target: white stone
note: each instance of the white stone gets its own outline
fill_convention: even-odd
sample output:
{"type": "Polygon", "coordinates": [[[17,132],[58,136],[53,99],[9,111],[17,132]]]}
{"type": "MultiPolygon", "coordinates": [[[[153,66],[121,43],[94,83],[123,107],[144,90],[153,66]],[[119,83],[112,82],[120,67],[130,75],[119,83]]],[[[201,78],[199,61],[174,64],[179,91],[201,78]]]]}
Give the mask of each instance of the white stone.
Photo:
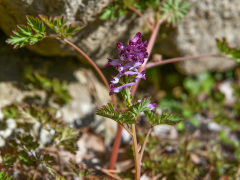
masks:
{"type": "Polygon", "coordinates": [[[5,140],[7,138],[12,134],[13,130],[11,129],[6,129],[1,131],[0,132],[0,136],[2,136],[5,140]]]}
{"type": "MultiPolygon", "coordinates": [[[[4,147],[5,145],[6,144],[4,139],[0,136],[0,147],[4,147]]],[[[1,155],[0,157],[1,159],[1,155]]],[[[0,162],[1,162],[1,161],[0,160],[0,162]]]]}
{"type": "Polygon", "coordinates": [[[143,174],[140,178],[140,180],[150,180],[152,179],[145,174],[143,174]]]}
{"type": "Polygon", "coordinates": [[[174,126],[166,125],[157,125],[159,126],[154,126],[153,128],[153,132],[159,135],[162,135],[167,136],[172,139],[176,139],[178,137],[178,133],[175,127],[174,126]]]}
{"type": "Polygon", "coordinates": [[[222,127],[218,124],[214,122],[210,122],[208,125],[208,129],[211,131],[220,132],[222,129],[222,127]]]}
{"type": "MultiPolygon", "coordinates": [[[[2,120],[4,116],[0,108],[0,122],[2,120]]],[[[1,109],[1,105],[0,107],[1,109]]]]}
{"type": "Polygon", "coordinates": [[[223,82],[219,85],[219,91],[225,95],[225,103],[228,105],[230,105],[234,103],[235,102],[235,98],[233,94],[234,93],[233,90],[232,86],[233,82],[229,80],[227,80],[223,82]]]}
{"type": "Polygon", "coordinates": [[[16,121],[17,120],[10,118],[6,120],[7,127],[10,129],[15,129],[17,126],[16,121]]]}
{"type": "Polygon", "coordinates": [[[52,138],[50,132],[44,129],[41,129],[40,138],[41,142],[45,145],[49,144],[50,142],[51,144],[52,138]]]}
{"type": "Polygon", "coordinates": [[[121,136],[124,143],[128,143],[131,139],[131,135],[124,129],[122,131],[122,136],[121,136]]]}

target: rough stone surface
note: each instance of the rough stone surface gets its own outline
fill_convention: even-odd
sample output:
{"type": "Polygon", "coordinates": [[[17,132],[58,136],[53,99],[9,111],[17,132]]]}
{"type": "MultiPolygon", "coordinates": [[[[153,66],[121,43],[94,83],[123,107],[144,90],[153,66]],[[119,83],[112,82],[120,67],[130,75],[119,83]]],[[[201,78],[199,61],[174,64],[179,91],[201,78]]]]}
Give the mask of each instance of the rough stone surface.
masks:
{"type": "MultiPolygon", "coordinates": [[[[99,81],[91,70],[87,69],[75,59],[69,56],[79,56],[74,49],[63,43],[53,40],[47,39],[28,48],[41,55],[37,55],[28,50],[24,49],[12,51],[12,46],[5,45],[6,37],[2,34],[10,35],[13,29],[15,29],[17,24],[26,24],[26,15],[36,16],[40,14],[51,16],[55,16],[64,15],[72,23],[88,25],[74,38],[70,40],[78,46],[100,65],[106,64],[107,57],[116,57],[117,52],[116,41],[121,41],[125,44],[127,40],[133,37],[136,32],[140,31],[143,23],[135,14],[130,13],[126,16],[118,19],[107,21],[102,21],[99,17],[103,8],[107,6],[110,1],[106,0],[15,0],[0,0],[0,104],[0,109],[9,104],[22,101],[24,97],[38,95],[44,99],[44,94],[41,92],[27,92],[18,86],[21,82],[21,77],[25,66],[30,65],[39,71],[45,73],[51,78],[55,77],[61,80],[65,80],[69,82],[69,91],[73,98],[72,102],[59,110],[59,114],[71,125],[81,127],[91,124],[91,127],[95,129],[97,133],[101,133],[106,137],[105,142],[108,145],[116,129],[116,123],[110,120],[105,121],[101,118],[94,115],[96,107],[106,103],[109,99],[108,92],[99,81]]],[[[214,54],[218,52],[215,43],[215,38],[227,37],[231,45],[240,45],[240,38],[239,34],[240,28],[240,0],[190,0],[193,4],[193,8],[182,23],[175,29],[171,30],[167,29],[167,40],[168,44],[160,38],[158,40],[158,47],[163,55],[171,57],[207,54],[214,54]]],[[[233,67],[235,63],[225,58],[206,58],[206,59],[187,61],[179,63],[179,69],[184,72],[190,74],[197,73],[208,70],[215,70],[222,71],[227,69],[233,67]]]]}
{"type": "MultiPolygon", "coordinates": [[[[240,18],[239,14],[240,10],[240,0],[191,0],[193,7],[190,12],[181,24],[177,28],[176,41],[176,45],[181,55],[186,56],[206,54],[217,54],[218,52],[216,46],[215,39],[218,38],[226,37],[232,46],[240,45],[240,38],[239,34],[240,28],[240,18]]],[[[223,71],[231,68],[235,65],[234,61],[223,58],[205,58],[198,60],[190,60],[183,62],[179,63],[179,66],[182,71],[188,74],[193,74],[208,70],[215,71],[223,71]]]]}
{"type": "MultiPolygon", "coordinates": [[[[49,16],[57,16],[64,15],[72,24],[83,24],[88,26],[80,32],[75,38],[71,39],[71,41],[85,52],[100,65],[107,63],[107,57],[111,57],[112,47],[119,39],[126,41],[136,33],[139,29],[139,22],[141,25],[141,21],[135,20],[137,15],[129,13],[129,15],[121,18],[109,21],[103,21],[99,18],[104,7],[105,7],[111,2],[107,0],[79,0],[75,1],[69,0],[12,0],[0,0],[0,27],[5,34],[10,35],[13,29],[16,29],[16,24],[26,24],[26,15],[36,16],[39,14],[43,14],[49,16]]],[[[44,40],[28,48],[42,55],[53,56],[59,55],[66,56],[71,56],[76,55],[81,57],[75,50],[65,43],[60,43],[56,40],[48,39],[44,39],[44,40]]]]}
{"type": "MultiPolygon", "coordinates": [[[[142,28],[142,23],[136,15],[130,13],[126,16],[121,18],[109,21],[103,21],[99,18],[104,7],[105,7],[111,2],[106,0],[80,0],[76,1],[66,0],[10,0],[0,0],[0,27],[5,34],[10,35],[13,29],[15,29],[17,24],[26,24],[25,14],[36,16],[39,14],[44,14],[50,16],[57,16],[62,15],[66,16],[71,23],[88,25],[74,38],[70,40],[81,48],[100,65],[106,64],[107,58],[115,56],[117,50],[112,48],[116,41],[126,41],[142,28]]],[[[191,11],[184,20],[174,31],[167,29],[167,43],[164,41],[158,45],[158,51],[168,56],[185,56],[207,54],[214,54],[218,53],[215,43],[215,38],[226,37],[232,45],[240,45],[240,39],[238,33],[240,29],[240,19],[239,15],[240,7],[240,0],[189,0],[193,5],[191,11]]],[[[226,58],[205,58],[198,60],[189,60],[178,64],[180,71],[189,74],[195,74],[206,70],[223,71],[233,67],[235,65],[234,61],[227,61],[226,58]]],[[[66,56],[77,56],[81,59],[74,49],[63,43],[60,43],[56,40],[45,39],[41,42],[28,48],[42,55],[53,56],[59,55],[66,56]]]]}
{"type": "MultiPolygon", "coordinates": [[[[89,126],[89,125],[106,138],[107,145],[113,140],[117,125],[114,121],[107,120],[106,123],[104,118],[98,117],[94,114],[96,108],[110,101],[109,92],[101,82],[101,80],[96,78],[96,76],[91,69],[83,66],[76,58],[54,57],[50,58],[39,56],[37,56],[29,50],[23,49],[12,51],[8,49],[8,45],[4,45],[0,50],[0,109],[15,102],[22,102],[26,97],[30,97],[34,98],[36,95],[41,98],[43,103],[46,96],[44,92],[39,90],[35,91],[30,91],[22,88],[22,77],[25,66],[32,66],[34,70],[45,74],[50,78],[57,78],[61,81],[67,81],[69,92],[72,97],[72,101],[68,104],[59,109],[58,116],[62,117],[70,126],[80,127],[89,126]]],[[[0,114],[0,118],[2,118],[2,114],[0,114]]],[[[47,142],[49,140],[45,138],[47,142]]]]}

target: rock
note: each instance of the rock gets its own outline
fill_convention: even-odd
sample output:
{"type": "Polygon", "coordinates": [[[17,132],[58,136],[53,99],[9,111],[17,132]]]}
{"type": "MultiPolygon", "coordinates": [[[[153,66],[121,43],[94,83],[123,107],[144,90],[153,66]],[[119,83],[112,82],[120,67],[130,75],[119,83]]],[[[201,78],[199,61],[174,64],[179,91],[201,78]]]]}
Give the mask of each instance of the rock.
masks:
{"type": "Polygon", "coordinates": [[[216,132],[220,132],[223,128],[218,124],[214,122],[210,122],[208,125],[208,129],[211,131],[216,132]]]}
{"type": "Polygon", "coordinates": [[[17,97],[21,95],[21,91],[15,87],[14,86],[12,83],[6,82],[7,83],[0,82],[0,109],[14,102],[16,102],[17,98],[17,97]]]}
{"type": "Polygon", "coordinates": [[[6,123],[8,128],[13,130],[17,127],[16,120],[11,118],[10,118],[6,120],[6,123]]]}
{"type": "MultiPolygon", "coordinates": [[[[107,57],[112,57],[111,52],[115,52],[112,47],[114,46],[119,39],[127,41],[131,37],[133,37],[143,23],[142,21],[136,20],[137,15],[132,13],[127,16],[108,21],[104,21],[99,18],[103,9],[112,1],[104,0],[93,0],[85,1],[81,0],[77,1],[67,0],[51,0],[47,1],[43,0],[32,0],[28,1],[24,0],[0,0],[0,28],[8,35],[12,34],[12,30],[16,29],[16,24],[26,24],[26,15],[38,16],[38,14],[43,14],[49,16],[57,16],[64,15],[72,24],[83,24],[88,26],[75,36],[77,37],[70,40],[79,47],[98,63],[98,64],[105,65],[107,61],[107,57]]],[[[59,41],[50,39],[46,39],[28,48],[42,55],[49,56],[71,56],[75,55],[82,59],[82,56],[78,54],[75,50],[68,45],[59,41]]]]}
{"type": "Polygon", "coordinates": [[[178,133],[175,127],[170,125],[157,125],[159,126],[154,126],[153,128],[153,132],[157,134],[162,136],[166,136],[171,139],[176,139],[178,137],[178,133]]]}
{"type": "MultiPolygon", "coordinates": [[[[5,139],[0,136],[0,147],[4,147],[5,145],[6,144],[5,139]]],[[[0,158],[1,158],[1,157],[0,156],[0,158]]]]}
{"type": "Polygon", "coordinates": [[[122,137],[121,135],[122,139],[122,140],[124,144],[129,143],[132,138],[130,134],[124,129],[122,131],[122,137]]]}
{"type": "MultiPolygon", "coordinates": [[[[35,90],[31,91],[22,88],[23,83],[22,79],[23,71],[26,66],[32,66],[33,70],[44,74],[51,78],[57,78],[61,81],[67,81],[69,85],[68,86],[69,92],[72,97],[72,101],[61,108],[57,106],[58,110],[57,117],[63,117],[66,122],[71,126],[83,127],[91,124],[92,128],[102,135],[108,137],[107,144],[110,144],[116,131],[117,124],[111,120],[106,121],[105,119],[95,115],[95,111],[97,107],[107,104],[110,100],[109,92],[102,83],[101,79],[97,79],[95,75],[91,69],[85,67],[74,58],[54,57],[50,58],[39,56],[25,49],[20,49],[12,52],[6,48],[9,45],[4,45],[0,50],[0,110],[4,107],[13,103],[25,101],[26,97],[33,97],[38,96],[40,99],[40,104],[45,101],[46,95],[44,91],[35,90]]],[[[4,116],[0,113],[0,119],[4,116]]],[[[32,103],[37,103],[33,101],[32,103]]]]}
{"type": "Polygon", "coordinates": [[[41,129],[40,135],[40,139],[41,143],[45,146],[51,143],[52,141],[52,137],[49,131],[44,129],[41,129]]]}
{"type": "MultiPolygon", "coordinates": [[[[222,1],[204,0],[199,1],[197,0],[190,0],[193,6],[190,12],[186,17],[183,22],[178,25],[175,40],[176,40],[175,44],[180,55],[184,56],[188,56],[210,54],[218,54],[215,39],[218,38],[226,37],[229,42],[231,46],[235,46],[240,45],[240,38],[239,34],[240,28],[240,18],[239,14],[240,8],[240,0],[220,0],[222,1]]],[[[225,71],[232,68],[236,65],[235,61],[223,57],[219,58],[215,58],[211,57],[197,60],[189,60],[179,63],[178,66],[184,73],[190,74],[194,74],[209,70],[212,71],[225,71]]]]}
{"type": "Polygon", "coordinates": [[[89,150],[94,151],[94,153],[104,153],[106,152],[106,148],[105,147],[103,138],[98,135],[89,132],[85,132],[80,138],[77,143],[78,149],[75,160],[76,160],[77,163],[83,162],[81,161],[86,158],[86,159],[90,159],[96,162],[98,160],[93,160],[93,154],[91,154],[90,155],[89,150]],[[87,158],[86,156],[87,153],[87,158]]]}
{"type": "Polygon", "coordinates": [[[219,91],[225,95],[225,101],[226,105],[232,105],[235,101],[235,99],[233,89],[232,87],[233,83],[231,80],[227,80],[223,82],[219,85],[219,91]]]}
{"type": "Polygon", "coordinates": [[[2,121],[2,118],[3,120],[4,115],[1,110],[1,107],[0,109],[0,121],[2,121]]]}
{"type": "MultiPolygon", "coordinates": [[[[119,40],[125,42],[136,34],[135,33],[141,29],[143,23],[136,14],[128,13],[128,15],[117,19],[107,21],[103,21],[99,18],[103,9],[111,2],[106,0],[75,1],[67,0],[51,0],[47,1],[41,0],[31,0],[27,1],[23,0],[2,0],[0,3],[0,28],[9,36],[14,28],[15,29],[17,24],[26,23],[25,14],[36,16],[39,14],[44,14],[50,16],[56,16],[63,15],[67,17],[71,23],[79,24],[80,23],[87,25],[76,37],[70,40],[84,51],[102,67],[107,61],[107,57],[112,57],[116,56],[116,51],[113,47],[119,40]]],[[[166,56],[172,57],[179,56],[186,56],[206,54],[215,54],[219,52],[216,47],[215,38],[227,37],[231,45],[240,45],[240,39],[238,35],[240,27],[240,19],[238,15],[240,5],[240,1],[236,0],[224,0],[220,1],[204,0],[200,1],[194,0],[189,0],[193,5],[191,10],[182,23],[179,24],[175,30],[167,29],[165,31],[167,35],[166,41],[159,37],[157,48],[159,52],[166,56]]],[[[209,70],[214,71],[225,71],[235,66],[235,61],[230,61],[226,58],[212,58],[214,57],[197,60],[190,60],[179,63],[178,66],[181,71],[188,74],[194,74],[209,70]]],[[[67,45],[51,39],[47,39],[28,48],[42,55],[51,56],[77,56],[81,59],[83,58],[73,49],[67,45]]],[[[148,17],[150,10],[145,12],[148,17]]]]}
{"type": "Polygon", "coordinates": [[[10,136],[12,136],[10,135],[14,132],[13,131],[12,129],[4,129],[6,130],[1,130],[0,132],[0,136],[5,139],[6,139],[10,136]]]}
{"type": "Polygon", "coordinates": [[[140,180],[149,180],[152,179],[148,176],[147,175],[146,173],[144,174],[140,177],[140,180]]]}

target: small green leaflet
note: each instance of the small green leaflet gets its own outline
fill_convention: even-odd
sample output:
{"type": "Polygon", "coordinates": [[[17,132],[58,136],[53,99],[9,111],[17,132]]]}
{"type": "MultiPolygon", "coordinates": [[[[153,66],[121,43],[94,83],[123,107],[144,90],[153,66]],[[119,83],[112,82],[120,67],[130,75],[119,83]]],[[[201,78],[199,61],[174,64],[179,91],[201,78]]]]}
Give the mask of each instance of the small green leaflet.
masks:
{"type": "Polygon", "coordinates": [[[223,40],[217,39],[216,38],[216,43],[219,50],[221,52],[227,55],[229,55],[232,57],[230,58],[236,59],[239,64],[240,62],[240,48],[236,48],[230,47],[226,39],[226,38],[221,39],[223,40]]]}
{"type": "Polygon", "coordinates": [[[124,102],[125,102],[127,107],[131,106],[132,98],[130,91],[131,93],[131,89],[129,88],[124,88],[121,92],[121,94],[123,98],[124,102]]]}
{"type": "Polygon", "coordinates": [[[146,98],[144,99],[139,103],[140,102],[138,102],[128,108],[127,111],[131,112],[135,117],[136,118],[139,114],[140,113],[149,109],[147,106],[150,104],[150,98],[146,98]]]}
{"type": "Polygon", "coordinates": [[[170,22],[174,25],[175,25],[181,21],[185,16],[187,14],[191,7],[191,4],[182,0],[165,0],[162,5],[161,8],[162,14],[163,12],[163,17],[165,17],[169,16],[169,22],[170,22]]]}
{"type": "Polygon", "coordinates": [[[0,173],[0,179],[3,180],[12,180],[13,178],[8,175],[8,173],[3,170],[1,170],[0,173]]]}
{"type": "Polygon", "coordinates": [[[5,155],[3,158],[2,162],[4,166],[8,168],[12,168],[16,160],[16,158],[11,155],[5,155]]]}
{"type": "Polygon", "coordinates": [[[174,125],[178,123],[182,120],[182,117],[178,115],[172,113],[166,112],[161,113],[163,114],[158,114],[149,110],[145,111],[144,112],[144,113],[147,117],[148,118],[151,125],[154,126],[164,124],[170,125],[174,125]]]}
{"type": "Polygon", "coordinates": [[[48,17],[43,15],[39,15],[40,19],[50,28],[54,31],[61,37],[63,38],[68,37],[74,37],[72,36],[83,28],[80,26],[75,26],[70,24],[68,25],[66,24],[67,20],[62,16],[58,17],[52,17],[48,18],[48,17]]]}
{"type": "Polygon", "coordinates": [[[128,111],[122,112],[120,112],[116,110],[115,109],[113,105],[114,104],[109,103],[105,106],[103,106],[95,111],[97,115],[112,119],[113,120],[121,124],[124,123],[131,124],[135,123],[135,117],[132,113],[128,111]]]}
{"type": "Polygon", "coordinates": [[[27,155],[29,154],[23,150],[22,150],[18,153],[18,157],[20,161],[24,164],[28,166],[32,166],[34,163],[31,157],[32,156],[27,155]]]}
{"type": "Polygon", "coordinates": [[[14,45],[14,48],[19,48],[23,47],[27,45],[31,45],[41,40],[45,37],[45,27],[43,23],[38,18],[30,17],[32,16],[27,16],[28,26],[22,25],[17,25],[18,29],[13,31],[13,34],[6,42],[12,45],[14,45]]]}
{"type": "MultiPolygon", "coordinates": [[[[99,17],[103,20],[112,19],[123,16],[124,15],[128,12],[127,11],[123,1],[116,1],[112,3],[108,6],[107,6],[103,12],[103,14],[99,17]]],[[[127,1],[131,1],[129,0],[124,0],[127,1]]]]}
{"type": "Polygon", "coordinates": [[[42,21],[41,21],[37,18],[35,18],[31,16],[27,16],[27,22],[30,27],[37,33],[38,33],[42,34],[41,33],[45,34],[45,29],[46,29],[42,21]]]}
{"type": "Polygon", "coordinates": [[[48,18],[47,16],[39,15],[40,19],[36,17],[37,18],[35,18],[31,16],[26,16],[27,20],[27,26],[23,25],[18,25],[16,30],[13,31],[13,35],[12,35],[8,38],[6,42],[9,44],[14,45],[14,48],[20,48],[25,46],[34,44],[46,37],[46,28],[44,24],[44,23],[50,28],[57,33],[60,38],[71,37],[76,33],[82,29],[82,26],[77,26],[69,24],[68,25],[66,24],[67,20],[62,16],[60,17],[56,17],[52,18],[52,17],[48,18]]]}
{"type": "Polygon", "coordinates": [[[57,144],[64,146],[66,149],[67,150],[73,154],[76,154],[77,148],[76,143],[79,133],[79,131],[77,129],[71,128],[67,126],[65,127],[59,127],[56,129],[56,133],[54,137],[54,141],[58,143],[57,144]]]}

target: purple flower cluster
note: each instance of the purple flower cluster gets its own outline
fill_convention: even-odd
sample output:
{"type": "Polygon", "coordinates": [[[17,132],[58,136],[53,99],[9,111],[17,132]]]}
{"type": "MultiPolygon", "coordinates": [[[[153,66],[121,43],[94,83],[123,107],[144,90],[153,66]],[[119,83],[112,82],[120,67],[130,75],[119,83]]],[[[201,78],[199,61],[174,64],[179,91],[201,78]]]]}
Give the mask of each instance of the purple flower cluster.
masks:
{"type": "Polygon", "coordinates": [[[119,51],[119,55],[117,59],[107,59],[109,60],[107,65],[105,66],[107,67],[112,66],[116,69],[117,69],[119,73],[113,78],[112,77],[110,87],[110,91],[109,95],[120,92],[123,88],[133,86],[136,82],[137,78],[140,78],[145,79],[145,75],[146,71],[138,72],[138,68],[143,64],[145,58],[148,58],[147,47],[147,41],[143,42],[142,41],[141,33],[139,31],[131,41],[130,39],[129,44],[126,48],[121,42],[117,42],[117,46],[119,51]],[[117,87],[114,86],[119,83],[121,77],[124,77],[127,76],[127,82],[117,87]]]}

